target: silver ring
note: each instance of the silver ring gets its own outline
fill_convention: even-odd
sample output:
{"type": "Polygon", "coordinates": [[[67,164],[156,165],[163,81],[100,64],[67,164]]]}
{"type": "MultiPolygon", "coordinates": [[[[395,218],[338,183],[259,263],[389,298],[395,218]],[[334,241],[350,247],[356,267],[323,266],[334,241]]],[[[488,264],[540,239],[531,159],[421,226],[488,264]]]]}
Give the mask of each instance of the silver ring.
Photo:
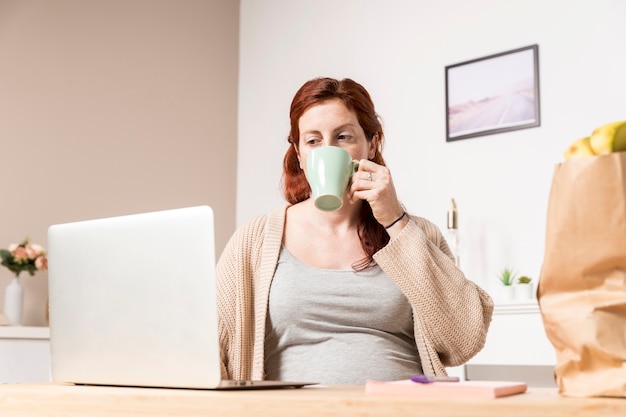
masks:
{"type": "Polygon", "coordinates": [[[368,180],[371,181],[372,181],[372,173],[370,172],[368,172],[368,180]]]}

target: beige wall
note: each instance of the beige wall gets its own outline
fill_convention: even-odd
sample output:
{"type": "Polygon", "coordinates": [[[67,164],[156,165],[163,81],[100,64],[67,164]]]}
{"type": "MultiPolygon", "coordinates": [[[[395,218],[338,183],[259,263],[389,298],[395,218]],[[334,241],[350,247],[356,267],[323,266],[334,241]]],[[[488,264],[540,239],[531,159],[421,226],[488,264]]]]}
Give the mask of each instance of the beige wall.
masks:
{"type": "MultiPolygon", "coordinates": [[[[213,205],[216,215],[218,256],[235,226],[235,184],[237,141],[238,24],[239,2],[229,0],[0,0],[0,228],[0,249],[27,236],[47,247],[47,228],[52,224],[87,219],[203,204],[213,205]]],[[[31,277],[22,273],[25,290],[24,325],[41,325],[45,323],[44,308],[47,291],[46,272],[31,277]]],[[[6,268],[0,268],[0,306],[4,301],[4,288],[12,275],[6,268]]]]}

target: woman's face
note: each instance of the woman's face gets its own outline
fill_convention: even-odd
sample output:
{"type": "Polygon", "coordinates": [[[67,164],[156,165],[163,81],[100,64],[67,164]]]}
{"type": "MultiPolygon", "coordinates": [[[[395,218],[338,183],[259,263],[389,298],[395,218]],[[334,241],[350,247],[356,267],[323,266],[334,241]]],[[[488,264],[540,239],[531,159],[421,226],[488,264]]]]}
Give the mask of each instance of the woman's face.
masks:
{"type": "Polygon", "coordinates": [[[374,158],[375,152],[375,146],[374,141],[368,141],[362,128],[359,124],[355,113],[347,108],[340,99],[330,99],[314,106],[305,111],[299,120],[298,124],[300,133],[299,140],[298,158],[302,169],[306,169],[304,161],[310,151],[322,146],[337,146],[347,151],[351,156],[353,160],[370,159],[374,158]]]}

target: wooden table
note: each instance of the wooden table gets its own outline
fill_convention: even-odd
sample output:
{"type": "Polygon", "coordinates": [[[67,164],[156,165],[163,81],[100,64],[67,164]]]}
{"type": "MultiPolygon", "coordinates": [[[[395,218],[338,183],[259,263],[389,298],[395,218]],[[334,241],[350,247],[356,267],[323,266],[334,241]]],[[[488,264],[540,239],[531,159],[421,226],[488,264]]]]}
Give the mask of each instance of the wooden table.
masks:
{"type": "Polygon", "coordinates": [[[516,417],[521,416],[554,417],[580,417],[626,416],[626,398],[568,398],[560,396],[553,388],[531,388],[527,393],[493,400],[419,400],[406,397],[365,394],[363,386],[343,386],[291,389],[244,391],[208,391],[196,390],[78,386],[49,383],[45,384],[10,384],[0,385],[0,417],[38,416],[82,416],[192,416],[249,417],[372,416],[405,417],[410,416],[516,417]]]}

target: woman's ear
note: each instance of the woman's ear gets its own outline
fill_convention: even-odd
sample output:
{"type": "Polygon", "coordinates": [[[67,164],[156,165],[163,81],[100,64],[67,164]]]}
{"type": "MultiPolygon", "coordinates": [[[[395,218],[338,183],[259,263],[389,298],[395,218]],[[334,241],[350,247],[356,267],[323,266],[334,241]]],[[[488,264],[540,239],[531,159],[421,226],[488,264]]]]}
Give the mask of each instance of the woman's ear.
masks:
{"type": "Polygon", "coordinates": [[[373,136],[371,141],[370,142],[370,146],[368,158],[369,160],[373,160],[376,154],[376,152],[378,148],[379,140],[379,135],[377,131],[373,136]]]}
{"type": "Polygon", "coordinates": [[[292,142],[292,145],[296,154],[299,164],[300,169],[303,170],[302,162],[298,147],[293,144],[292,142]]]}

